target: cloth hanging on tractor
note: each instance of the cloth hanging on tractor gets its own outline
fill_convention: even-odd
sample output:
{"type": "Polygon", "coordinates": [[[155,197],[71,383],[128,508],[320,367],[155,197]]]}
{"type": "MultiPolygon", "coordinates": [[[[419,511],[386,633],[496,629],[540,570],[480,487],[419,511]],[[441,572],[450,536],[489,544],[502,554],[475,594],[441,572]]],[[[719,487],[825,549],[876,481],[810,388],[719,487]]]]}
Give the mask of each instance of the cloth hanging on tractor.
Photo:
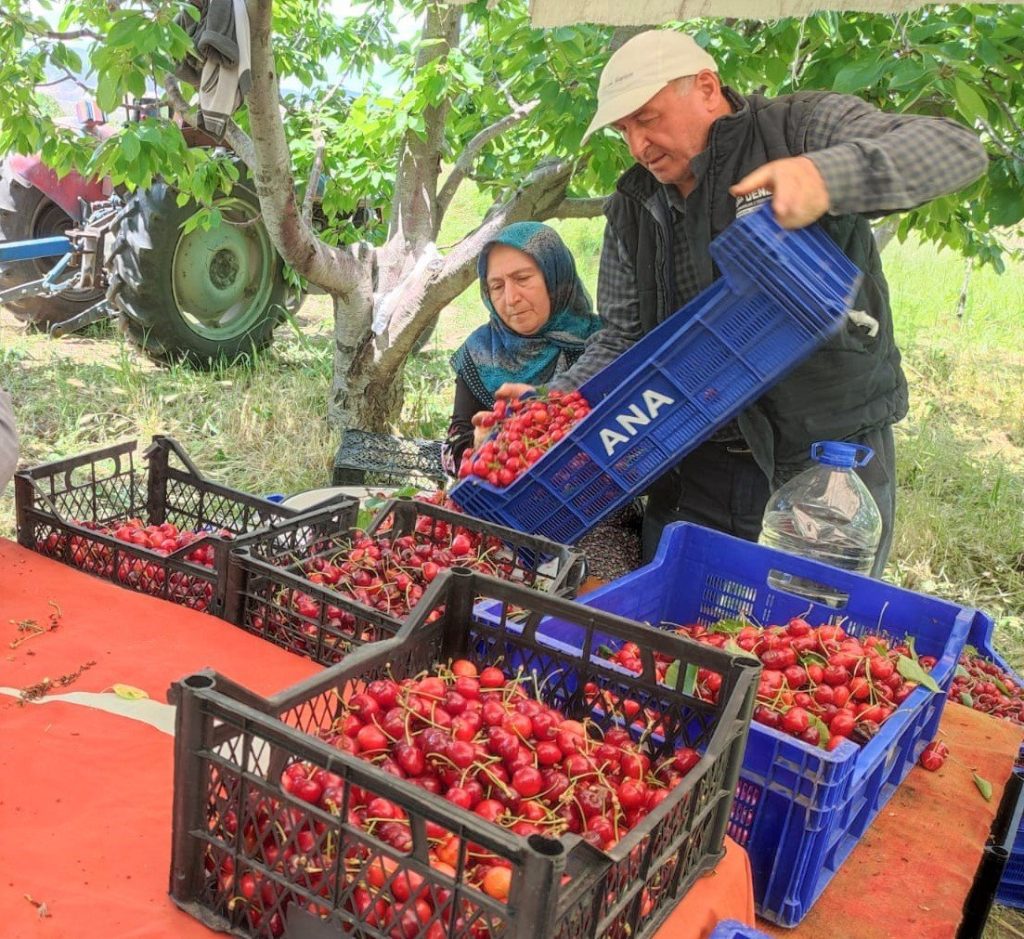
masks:
{"type": "Polygon", "coordinates": [[[199,127],[218,139],[224,136],[230,115],[240,107],[251,86],[250,61],[250,26],[244,0],[209,0],[199,5],[201,16],[197,22],[185,14],[179,16],[178,22],[193,39],[198,59],[202,66],[199,88],[199,127]]]}

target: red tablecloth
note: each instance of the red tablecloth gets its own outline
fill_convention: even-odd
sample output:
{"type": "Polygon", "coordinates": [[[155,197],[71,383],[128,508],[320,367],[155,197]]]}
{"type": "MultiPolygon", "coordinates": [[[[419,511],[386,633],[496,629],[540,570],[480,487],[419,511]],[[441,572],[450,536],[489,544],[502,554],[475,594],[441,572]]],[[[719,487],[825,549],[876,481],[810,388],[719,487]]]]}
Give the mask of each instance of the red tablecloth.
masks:
{"type": "MultiPolygon", "coordinates": [[[[71,703],[19,704],[16,698],[0,694],[0,934],[7,939],[35,937],[210,937],[212,933],[171,905],[166,893],[169,869],[173,739],[145,723],[71,703]],[[41,917],[39,902],[50,916],[41,917]]],[[[101,692],[116,684],[132,685],[162,703],[171,682],[209,665],[260,693],[270,694],[317,671],[317,665],[275,647],[216,618],[134,593],[0,540],[0,686],[21,689],[74,672],[94,661],[73,683],[52,693],[101,692]],[[10,648],[10,643],[26,635],[15,623],[31,619],[45,626],[53,609],[50,599],[60,606],[60,627],[10,648]]]]}
{"type": "MultiPolygon", "coordinates": [[[[168,734],[137,720],[62,701],[22,705],[0,694],[0,935],[5,939],[155,939],[208,939],[214,934],[175,907],[167,897],[170,848],[173,742],[168,734]]],[[[138,594],[74,570],[0,538],[0,686],[20,689],[76,671],[92,660],[96,662],[71,684],[52,693],[101,692],[116,684],[135,686],[162,702],[171,682],[208,665],[261,694],[275,692],[316,671],[317,665],[279,649],[220,620],[138,594]],[[8,643],[24,635],[11,620],[48,623],[51,599],[61,607],[61,626],[10,649],[8,643]]],[[[727,854],[714,872],[700,880],[658,933],[659,939],[704,939],[720,918],[754,921],[750,869],[745,851],[727,841],[727,854]]]]}

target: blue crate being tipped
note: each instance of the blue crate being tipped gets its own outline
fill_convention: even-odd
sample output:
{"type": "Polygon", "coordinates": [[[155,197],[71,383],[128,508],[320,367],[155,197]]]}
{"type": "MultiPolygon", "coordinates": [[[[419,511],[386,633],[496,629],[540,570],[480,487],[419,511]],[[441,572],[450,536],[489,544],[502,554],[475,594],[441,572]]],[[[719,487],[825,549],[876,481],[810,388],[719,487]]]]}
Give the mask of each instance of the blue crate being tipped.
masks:
{"type": "Polygon", "coordinates": [[[639,341],[580,388],[592,409],[586,418],[510,486],[501,489],[473,476],[462,480],[452,490],[452,499],[470,514],[572,545],[603,519],[643,491],[667,469],[749,405],[810,354],[842,323],[860,284],[860,272],[817,225],[794,231],[782,230],[767,206],[736,220],[710,246],[723,277],[639,341]]]}

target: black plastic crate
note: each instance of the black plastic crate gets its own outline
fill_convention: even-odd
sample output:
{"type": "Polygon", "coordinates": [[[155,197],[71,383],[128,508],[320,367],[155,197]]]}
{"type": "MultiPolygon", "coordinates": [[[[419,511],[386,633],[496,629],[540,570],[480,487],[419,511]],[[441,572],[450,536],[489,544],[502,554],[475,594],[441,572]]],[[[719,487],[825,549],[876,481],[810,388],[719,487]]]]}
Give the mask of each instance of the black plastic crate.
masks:
{"type": "MultiPolygon", "coordinates": [[[[228,589],[226,618],[243,628],[324,665],[334,665],[355,647],[395,635],[407,616],[391,610],[376,608],[312,580],[305,568],[319,560],[326,562],[351,545],[355,530],[347,513],[328,508],[312,511],[247,542],[246,546],[232,553],[233,580],[228,589]]],[[[584,572],[584,557],[574,549],[535,535],[529,535],[418,499],[403,498],[386,501],[366,529],[368,536],[395,538],[416,533],[449,541],[456,532],[467,531],[502,543],[493,559],[502,577],[551,594],[574,596],[584,572]]]]}
{"type": "Polygon", "coordinates": [[[415,439],[351,429],[345,431],[335,457],[332,478],[332,485],[359,485],[393,487],[416,486],[423,488],[437,488],[444,485],[446,478],[441,461],[441,441],[415,439]]]}
{"type": "Polygon", "coordinates": [[[369,921],[374,907],[358,903],[358,891],[380,867],[388,873],[376,896],[401,915],[415,901],[395,896],[405,877],[416,878],[415,895],[429,896],[434,915],[412,934],[418,939],[490,936],[520,939],[617,939],[650,937],[699,875],[719,861],[761,667],[756,661],[462,569],[441,576],[397,638],[360,648],[341,664],[266,700],[211,672],[189,676],[171,689],[177,707],[171,895],[175,902],[213,928],[262,939],[275,935],[389,937],[388,925],[369,921]],[[645,737],[653,757],[685,745],[697,748],[703,757],[659,805],[606,853],[575,835],[521,837],[317,737],[332,730],[345,702],[378,677],[405,678],[454,658],[470,658],[478,667],[497,663],[532,677],[541,700],[576,720],[588,719],[604,732],[617,721],[598,704],[610,695],[632,699],[659,714],[662,733],[645,737]],[[349,809],[370,794],[387,798],[405,812],[411,848],[399,850],[357,824],[349,809]],[[285,769],[299,761],[331,773],[338,813],[288,794],[280,782],[285,769]],[[482,849],[508,861],[513,872],[507,903],[491,897],[468,881],[466,851],[482,849]],[[598,645],[607,638],[637,642],[644,651],[644,672],[629,674],[602,658],[598,645]],[[723,677],[717,704],[701,701],[686,689],[694,668],[707,668],[723,677]],[[458,837],[453,874],[432,867],[428,853],[433,842],[458,837]],[[540,621],[549,633],[561,622],[587,636],[581,651],[538,637],[540,621]],[[656,680],[653,651],[664,652],[682,663],[670,687],[656,680]],[[240,877],[258,885],[256,903],[238,901],[240,877]],[[485,617],[474,611],[477,598],[484,597],[493,614],[485,617]]]}
{"type": "MultiPolygon", "coordinates": [[[[229,573],[229,552],[255,536],[299,515],[298,511],[205,479],[176,440],[158,434],[143,454],[145,466],[136,461],[137,442],[130,441],[24,470],[15,476],[18,543],[125,587],[217,615],[224,615],[229,573]],[[166,555],[140,545],[128,543],[96,529],[131,517],[150,525],[172,523],[180,530],[204,533],[195,541],[166,555]],[[186,558],[195,550],[213,547],[213,567],[186,558]]],[[[340,497],[333,509],[339,516],[355,520],[359,501],[340,497]]]]}

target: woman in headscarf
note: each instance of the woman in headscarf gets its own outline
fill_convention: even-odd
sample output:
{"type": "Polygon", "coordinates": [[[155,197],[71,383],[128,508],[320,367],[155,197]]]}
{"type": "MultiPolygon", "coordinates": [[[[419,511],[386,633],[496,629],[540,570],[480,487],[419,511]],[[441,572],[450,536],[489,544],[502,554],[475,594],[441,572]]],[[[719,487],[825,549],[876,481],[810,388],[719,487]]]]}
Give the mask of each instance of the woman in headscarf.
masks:
{"type": "Polygon", "coordinates": [[[554,229],[538,222],[519,222],[506,227],[482,249],[477,265],[482,300],[489,313],[489,321],[474,331],[452,356],[451,363],[456,375],[455,401],[449,432],[443,448],[443,463],[448,474],[456,475],[462,453],[474,444],[473,414],[493,408],[496,390],[507,381],[539,386],[570,366],[583,351],[586,338],[601,328],[600,320],[593,314],[591,300],[576,271],[574,257],[554,229]]]}

